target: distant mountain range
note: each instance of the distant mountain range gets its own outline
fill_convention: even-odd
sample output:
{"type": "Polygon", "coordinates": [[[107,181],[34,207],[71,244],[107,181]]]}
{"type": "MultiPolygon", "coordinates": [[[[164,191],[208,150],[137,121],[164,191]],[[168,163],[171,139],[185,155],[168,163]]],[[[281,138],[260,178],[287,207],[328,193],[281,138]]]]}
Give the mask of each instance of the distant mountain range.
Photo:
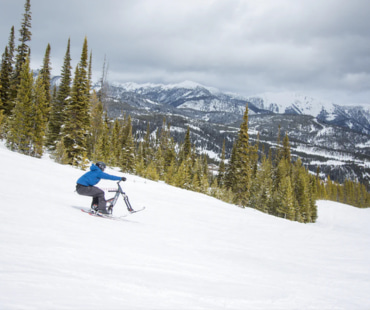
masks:
{"type": "MultiPolygon", "coordinates": [[[[228,156],[231,152],[232,146],[237,135],[247,104],[249,112],[249,137],[252,142],[259,140],[260,147],[267,153],[270,148],[276,149],[278,128],[280,127],[282,136],[287,133],[290,141],[292,157],[301,157],[303,164],[315,175],[319,169],[321,177],[330,176],[332,180],[342,182],[347,178],[359,181],[367,185],[370,191],[370,110],[361,106],[341,106],[331,102],[293,93],[267,93],[255,96],[246,97],[235,94],[224,93],[214,88],[201,85],[197,83],[187,81],[182,83],[165,85],[161,84],[113,83],[108,85],[105,106],[110,118],[123,118],[125,114],[132,117],[133,131],[138,138],[146,133],[148,123],[152,133],[161,127],[164,119],[171,127],[171,134],[177,142],[183,142],[186,130],[190,128],[192,141],[199,152],[207,153],[211,160],[218,161],[224,140],[228,156]]],[[[101,86],[97,84],[93,87],[98,91],[101,86]]],[[[52,80],[58,84],[58,77],[52,80]]]]}
{"type": "Polygon", "coordinates": [[[277,133],[280,126],[282,135],[288,134],[291,145],[292,156],[301,158],[305,166],[313,173],[317,173],[318,166],[322,177],[330,175],[331,179],[342,182],[347,178],[369,184],[370,176],[370,113],[367,108],[359,106],[342,106],[326,101],[292,93],[268,93],[256,96],[246,97],[235,94],[224,93],[214,88],[204,86],[197,83],[187,81],[182,83],[165,85],[161,84],[113,83],[108,87],[108,100],[106,108],[110,117],[119,118],[126,114],[132,115],[134,131],[138,135],[145,134],[148,122],[152,131],[161,127],[164,117],[171,126],[171,133],[175,140],[182,143],[187,126],[191,129],[192,140],[199,151],[207,153],[211,158],[218,160],[224,140],[226,145],[226,152],[230,154],[233,143],[236,137],[247,105],[249,112],[249,134],[251,141],[256,141],[258,135],[260,145],[267,151],[271,148],[276,149],[277,133]]]}
{"type": "Polygon", "coordinates": [[[114,83],[110,87],[112,98],[128,103],[137,108],[143,108],[161,110],[176,108],[178,113],[181,109],[183,114],[217,123],[230,124],[238,121],[245,111],[246,104],[248,104],[249,114],[271,114],[311,115],[322,122],[346,128],[361,133],[370,134],[370,110],[360,106],[341,106],[328,101],[313,98],[308,96],[291,93],[267,93],[257,96],[245,97],[235,94],[223,93],[214,88],[208,87],[192,82],[187,81],[182,83],[165,85],[159,84],[114,83]]]}

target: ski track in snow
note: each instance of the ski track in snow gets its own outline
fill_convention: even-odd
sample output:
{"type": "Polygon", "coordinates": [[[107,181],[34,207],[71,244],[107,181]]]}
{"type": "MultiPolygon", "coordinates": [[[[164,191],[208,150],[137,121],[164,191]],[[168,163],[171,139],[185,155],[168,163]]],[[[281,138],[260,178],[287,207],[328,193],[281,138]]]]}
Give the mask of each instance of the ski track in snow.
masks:
{"type": "MultiPolygon", "coordinates": [[[[114,221],[93,217],[79,210],[90,206],[90,198],[74,193],[76,180],[83,172],[73,167],[56,164],[48,158],[36,159],[9,151],[1,143],[0,150],[2,169],[0,198],[3,212],[0,227],[0,309],[242,309],[370,309],[370,225],[370,209],[360,209],[328,201],[318,201],[319,218],[316,224],[301,224],[270,216],[251,209],[242,209],[207,196],[108,169],[108,173],[128,176],[124,188],[134,208],[146,206],[145,211],[125,217],[124,221],[114,221]]],[[[121,197],[113,212],[118,215],[127,213],[121,197]]],[[[102,181],[98,185],[103,188],[115,188],[115,181],[102,181]]],[[[107,198],[113,193],[106,193],[107,198]]]]}

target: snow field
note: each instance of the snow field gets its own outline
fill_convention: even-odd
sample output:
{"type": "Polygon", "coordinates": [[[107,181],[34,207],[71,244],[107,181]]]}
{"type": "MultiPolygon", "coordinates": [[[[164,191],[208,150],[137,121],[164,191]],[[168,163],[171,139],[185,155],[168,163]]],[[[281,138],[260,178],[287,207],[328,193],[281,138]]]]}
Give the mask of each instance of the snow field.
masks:
{"type": "MultiPolygon", "coordinates": [[[[108,173],[127,176],[127,182],[122,184],[134,208],[146,206],[145,211],[125,217],[124,222],[92,217],[79,210],[90,206],[90,199],[74,192],[76,179],[84,172],[75,168],[56,164],[47,158],[37,159],[11,152],[0,144],[2,168],[0,199],[3,210],[0,228],[0,309],[369,309],[370,273],[370,209],[358,209],[345,205],[327,201],[318,201],[319,218],[316,224],[301,224],[269,216],[252,209],[242,209],[207,196],[108,169],[108,173]]],[[[120,198],[113,212],[118,216],[126,213],[123,200],[120,198]]],[[[98,186],[106,189],[115,187],[115,181],[101,181],[98,186]]],[[[114,193],[106,193],[106,197],[111,197],[114,193]]]]}

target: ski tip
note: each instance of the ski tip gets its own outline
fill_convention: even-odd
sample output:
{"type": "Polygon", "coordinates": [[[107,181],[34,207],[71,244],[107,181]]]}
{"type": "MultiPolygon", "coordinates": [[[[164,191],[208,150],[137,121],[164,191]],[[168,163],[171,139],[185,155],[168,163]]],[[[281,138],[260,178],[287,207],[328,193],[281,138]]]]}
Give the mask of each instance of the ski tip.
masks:
{"type": "Polygon", "coordinates": [[[145,208],[145,206],[139,209],[133,210],[129,210],[130,213],[136,213],[144,210],[145,208]]]}

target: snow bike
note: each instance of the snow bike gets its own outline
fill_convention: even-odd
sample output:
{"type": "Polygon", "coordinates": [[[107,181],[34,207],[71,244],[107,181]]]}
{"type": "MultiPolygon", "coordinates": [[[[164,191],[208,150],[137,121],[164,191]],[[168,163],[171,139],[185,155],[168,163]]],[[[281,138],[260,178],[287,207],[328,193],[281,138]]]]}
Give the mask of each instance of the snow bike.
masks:
{"type": "Polygon", "coordinates": [[[121,180],[117,182],[117,186],[118,186],[117,190],[108,190],[108,192],[115,192],[115,196],[107,200],[108,208],[107,206],[108,213],[112,214],[113,208],[117,201],[120,195],[121,194],[123,198],[129,212],[134,212],[134,210],[131,205],[129,201],[128,197],[124,191],[123,190],[120,184],[121,180]]]}
{"type": "MultiPolygon", "coordinates": [[[[122,180],[121,180],[117,182],[117,187],[119,187],[115,190],[108,190],[108,192],[114,192],[115,194],[114,196],[106,201],[107,203],[107,211],[109,215],[111,215],[113,211],[113,207],[114,207],[120,195],[122,195],[124,201],[126,205],[127,209],[130,213],[133,213],[141,211],[145,209],[145,207],[142,208],[137,210],[134,210],[131,205],[129,201],[128,197],[121,187],[120,182],[122,182],[122,180]]],[[[97,205],[92,205],[91,207],[91,211],[92,213],[96,213],[98,212],[97,205]]]]}

